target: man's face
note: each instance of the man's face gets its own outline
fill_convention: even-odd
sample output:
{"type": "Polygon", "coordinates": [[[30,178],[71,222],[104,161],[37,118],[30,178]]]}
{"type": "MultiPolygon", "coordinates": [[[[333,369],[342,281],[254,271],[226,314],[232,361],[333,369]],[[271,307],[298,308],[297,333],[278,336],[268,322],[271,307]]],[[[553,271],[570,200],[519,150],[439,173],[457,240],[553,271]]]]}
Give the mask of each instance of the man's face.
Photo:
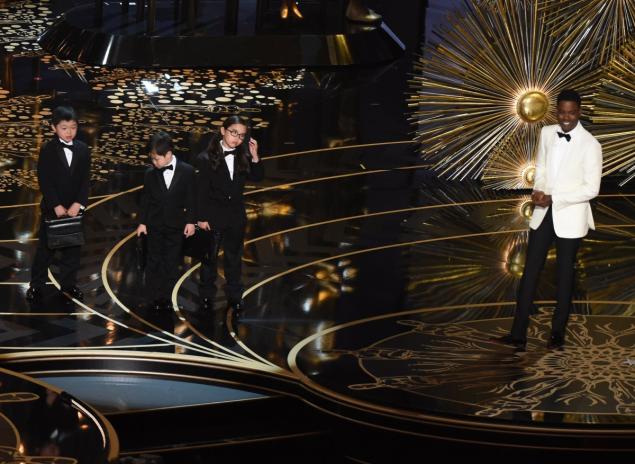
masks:
{"type": "Polygon", "coordinates": [[[572,101],[560,101],[557,106],[557,116],[558,122],[560,126],[565,133],[575,128],[577,124],[580,117],[580,108],[576,102],[572,101]]]}
{"type": "Polygon", "coordinates": [[[76,121],[71,120],[69,121],[61,121],[56,125],[52,125],[52,128],[56,135],[62,140],[67,143],[70,143],[75,138],[77,134],[78,126],[76,121]]]}

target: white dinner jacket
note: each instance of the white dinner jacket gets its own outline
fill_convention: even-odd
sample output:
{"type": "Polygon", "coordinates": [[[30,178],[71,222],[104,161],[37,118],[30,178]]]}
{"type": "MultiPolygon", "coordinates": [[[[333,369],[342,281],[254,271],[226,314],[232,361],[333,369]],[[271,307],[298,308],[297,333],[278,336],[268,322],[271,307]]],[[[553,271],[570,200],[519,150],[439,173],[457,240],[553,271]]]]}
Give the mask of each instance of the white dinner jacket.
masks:
{"type": "MultiPolygon", "coordinates": [[[[542,127],[536,162],[534,191],[542,191],[552,196],[552,213],[555,232],[559,238],[581,238],[587,234],[589,228],[595,229],[593,217],[589,200],[597,196],[599,192],[602,172],[602,150],[598,141],[579,123],[571,132],[571,140],[566,145],[555,179],[549,171],[550,156],[554,156],[555,145],[558,139],[557,131],[561,131],[559,124],[542,127]],[[551,192],[547,186],[552,185],[551,192]]],[[[535,230],[539,227],[549,208],[536,206],[530,222],[530,227],[535,230]]]]}

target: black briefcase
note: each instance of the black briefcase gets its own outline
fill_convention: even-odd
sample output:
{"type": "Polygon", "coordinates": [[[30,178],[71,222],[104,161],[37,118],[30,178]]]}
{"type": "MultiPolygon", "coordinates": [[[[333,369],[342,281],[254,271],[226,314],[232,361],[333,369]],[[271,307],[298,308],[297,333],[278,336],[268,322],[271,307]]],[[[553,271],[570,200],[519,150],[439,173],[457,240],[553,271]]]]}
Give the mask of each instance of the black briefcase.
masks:
{"type": "Polygon", "coordinates": [[[47,246],[51,249],[56,249],[84,245],[84,236],[82,220],[83,216],[79,215],[74,217],[64,217],[45,220],[45,224],[47,237],[47,246]]]}

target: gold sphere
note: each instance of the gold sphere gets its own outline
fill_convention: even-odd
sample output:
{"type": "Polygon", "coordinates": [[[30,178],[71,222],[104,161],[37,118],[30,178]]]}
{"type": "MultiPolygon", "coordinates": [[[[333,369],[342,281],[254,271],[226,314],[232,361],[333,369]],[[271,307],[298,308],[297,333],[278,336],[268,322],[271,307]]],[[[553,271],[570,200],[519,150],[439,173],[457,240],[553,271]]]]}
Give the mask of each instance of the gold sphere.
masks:
{"type": "Polygon", "coordinates": [[[533,185],[535,178],[535,167],[533,166],[529,166],[524,169],[523,170],[521,174],[523,181],[529,185],[533,185]]]}
{"type": "Polygon", "coordinates": [[[526,254],[524,249],[519,249],[519,247],[515,247],[515,249],[511,250],[507,257],[506,264],[507,271],[515,278],[521,278],[523,273],[526,260],[526,254]]]}
{"type": "Polygon", "coordinates": [[[533,202],[529,201],[527,201],[522,204],[520,208],[520,213],[523,217],[527,219],[531,219],[534,210],[534,206],[533,202]]]}
{"type": "Polygon", "coordinates": [[[547,97],[544,93],[537,91],[530,91],[520,96],[517,101],[516,109],[518,116],[526,122],[532,123],[539,121],[545,117],[549,108],[549,101],[547,97]]]}

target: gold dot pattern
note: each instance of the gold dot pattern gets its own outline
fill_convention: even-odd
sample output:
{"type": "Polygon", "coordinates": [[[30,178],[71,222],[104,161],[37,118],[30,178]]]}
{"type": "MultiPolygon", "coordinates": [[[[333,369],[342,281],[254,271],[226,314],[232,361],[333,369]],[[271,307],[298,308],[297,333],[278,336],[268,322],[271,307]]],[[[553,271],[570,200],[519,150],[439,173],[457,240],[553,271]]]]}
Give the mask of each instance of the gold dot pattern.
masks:
{"type": "Polygon", "coordinates": [[[0,49],[15,56],[15,55],[24,56],[33,53],[41,53],[41,49],[37,42],[37,37],[44,32],[47,26],[52,25],[53,14],[49,6],[51,1],[47,0],[41,0],[37,2],[29,1],[20,1],[12,2],[0,9],[0,49]]]}

